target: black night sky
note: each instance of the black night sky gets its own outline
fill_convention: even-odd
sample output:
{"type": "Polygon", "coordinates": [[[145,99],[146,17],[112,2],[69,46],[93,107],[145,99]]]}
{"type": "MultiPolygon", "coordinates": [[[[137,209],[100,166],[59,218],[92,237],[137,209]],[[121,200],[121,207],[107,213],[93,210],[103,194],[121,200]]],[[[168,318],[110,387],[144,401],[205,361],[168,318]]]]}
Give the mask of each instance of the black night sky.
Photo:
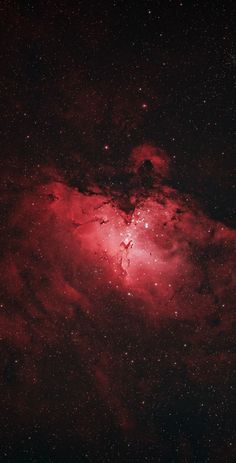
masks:
{"type": "Polygon", "coordinates": [[[235,243],[234,98],[235,66],[234,31],[235,15],[234,2],[160,1],[10,1],[0,4],[1,38],[1,202],[0,364],[0,462],[19,463],[141,463],[145,462],[176,463],[234,463],[236,456],[235,421],[235,243]]]}

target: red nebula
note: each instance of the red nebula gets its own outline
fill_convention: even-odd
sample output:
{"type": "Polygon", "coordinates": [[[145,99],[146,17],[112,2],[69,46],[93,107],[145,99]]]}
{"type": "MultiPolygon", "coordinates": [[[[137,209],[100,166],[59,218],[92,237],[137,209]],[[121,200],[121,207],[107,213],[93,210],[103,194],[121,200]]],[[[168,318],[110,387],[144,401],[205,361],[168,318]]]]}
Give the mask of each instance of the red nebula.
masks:
{"type": "MultiPolygon", "coordinates": [[[[165,154],[150,145],[143,145],[133,151],[128,169],[137,175],[142,164],[148,157],[153,167],[153,186],[146,192],[138,187],[133,192],[132,211],[126,212],[120,206],[120,198],[111,192],[106,194],[96,185],[92,185],[88,192],[81,192],[67,184],[56,171],[46,176],[42,173],[42,181],[21,189],[12,203],[7,226],[12,236],[4,249],[1,284],[3,288],[0,319],[1,341],[10,344],[24,359],[17,366],[17,389],[15,410],[23,408],[28,421],[33,420],[29,404],[37,388],[39,401],[34,405],[41,421],[46,423],[51,403],[45,403],[42,386],[46,379],[43,363],[49,349],[58,351],[70,349],[80,358],[88,379],[85,386],[79,380],[82,370],[71,367],[67,373],[72,395],[70,409],[76,424],[74,432],[86,441],[95,435],[98,423],[112,422],[125,435],[156,440],[160,430],[143,424],[154,394],[162,383],[158,399],[160,405],[171,400],[174,384],[181,382],[177,372],[179,363],[184,366],[186,378],[195,382],[195,363],[202,364],[202,383],[217,382],[218,370],[224,369],[229,358],[227,352],[221,356],[216,371],[207,368],[213,354],[204,350],[204,343],[217,344],[219,337],[231,332],[233,321],[233,252],[236,233],[206,217],[191,198],[181,195],[175,190],[164,185],[160,180],[169,171],[165,154]],[[166,398],[162,382],[166,375],[167,362],[171,371],[176,370],[176,379],[171,384],[172,392],[166,398]],[[22,384],[28,389],[27,397],[19,392],[22,384]],[[172,328],[175,332],[176,344],[173,349],[172,328]],[[93,409],[93,420],[88,419],[93,409]]],[[[56,372],[56,380],[60,382],[60,374],[56,372]]]]}

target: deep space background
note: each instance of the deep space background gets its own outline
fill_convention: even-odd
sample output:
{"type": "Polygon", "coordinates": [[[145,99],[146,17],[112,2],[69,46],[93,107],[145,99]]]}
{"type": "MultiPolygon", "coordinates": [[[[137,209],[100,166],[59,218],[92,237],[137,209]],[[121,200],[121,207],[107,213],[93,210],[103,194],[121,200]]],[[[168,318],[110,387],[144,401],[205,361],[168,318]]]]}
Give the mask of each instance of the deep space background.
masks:
{"type": "Polygon", "coordinates": [[[75,1],[4,1],[0,3],[1,39],[1,94],[0,311],[0,462],[19,463],[95,463],[99,462],[224,463],[236,462],[236,399],[235,234],[234,91],[236,54],[234,46],[235,10],[233,1],[75,1]]]}

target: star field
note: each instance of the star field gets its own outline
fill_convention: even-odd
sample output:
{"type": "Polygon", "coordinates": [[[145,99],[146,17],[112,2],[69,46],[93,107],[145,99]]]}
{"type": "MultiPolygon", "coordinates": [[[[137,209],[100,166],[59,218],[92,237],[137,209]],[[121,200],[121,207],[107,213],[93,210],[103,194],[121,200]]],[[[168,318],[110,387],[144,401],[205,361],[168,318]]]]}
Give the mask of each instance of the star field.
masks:
{"type": "Polygon", "coordinates": [[[2,4],[1,93],[3,106],[1,130],[1,183],[0,378],[0,462],[19,463],[109,462],[212,463],[234,462],[236,452],[235,429],[235,181],[233,166],[233,83],[235,64],[233,45],[233,2],[219,4],[181,1],[107,2],[25,2],[18,4],[6,1],[2,4]]]}

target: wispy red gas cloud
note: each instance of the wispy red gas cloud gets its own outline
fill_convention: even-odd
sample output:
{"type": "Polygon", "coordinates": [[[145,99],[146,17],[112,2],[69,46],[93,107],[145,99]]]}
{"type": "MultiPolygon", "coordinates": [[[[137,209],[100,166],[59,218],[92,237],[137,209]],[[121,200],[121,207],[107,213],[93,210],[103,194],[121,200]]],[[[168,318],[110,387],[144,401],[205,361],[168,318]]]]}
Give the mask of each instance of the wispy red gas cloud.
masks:
{"type": "MultiPolygon", "coordinates": [[[[47,350],[53,348],[62,351],[67,344],[81,360],[89,380],[86,385],[87,397],[85,401],[89,410],[94,409],[94,401],[106,408],[101,422],[112,419],[117,427],[126,435],[141,435],[156,440],[156,431],[144,430],[143,421],[162,376],[167,374],[163,362],[164,357],[172,374],[174,367],[177,376],[173,384],[182,384],[177,373],[179,362],[184,365],[186,377],[205,383],[216,381],[217,373],[208,368],[208,363],[216,350],[221,352],[216,371],[234,358],[221,338],[232,335],[234,316],[233,310],[234,294],[233,252],[235,243],[235,232],[207,218],[192,199],[165,185],[169,162],[166,154],[152,145],[146,144],[135,148],[125,169],[132,183],[125,201],[116,187],[111,186],[104,191],[93,179],[87,189],[83,192],[72,186],[56,170],[46,171],[42,170],[37,182],[29,180],[25,187],[10,195],[9,214],[6,226],[10,239],[5,242],[2,260],[2,291],[0,325],[1,343],[7,343],[21,355],[24,353],[24,360],[15,365],[17,382],[29,388],[29,398],[38,384],[40,398],[38,412],[44,422],[49,414],[41,390],[46,378],[42,366],[47,350]],[[195,362],[205,365],[206,375],[194,377],[195,362]],[[178,346],[173,352],[173,335],[178,346]]],[[[77,394],[73,395],[73,402],[79,410],[77,418],[80,437],[87,439],[95,433],[97,417],[87,423],[87,412],[83,411],[84,389],[79,381],[77,394]]],[[[71,381],[77,383],[78,372],[73,365],[70,371],[71,381]]],[[[24,395],[24,410],[29,406],[24,395]]],[[[162,391],[157,401],[163,403],[162,391]]],[[[56,380],[60,382],[60,373],[56,380]]]]}

